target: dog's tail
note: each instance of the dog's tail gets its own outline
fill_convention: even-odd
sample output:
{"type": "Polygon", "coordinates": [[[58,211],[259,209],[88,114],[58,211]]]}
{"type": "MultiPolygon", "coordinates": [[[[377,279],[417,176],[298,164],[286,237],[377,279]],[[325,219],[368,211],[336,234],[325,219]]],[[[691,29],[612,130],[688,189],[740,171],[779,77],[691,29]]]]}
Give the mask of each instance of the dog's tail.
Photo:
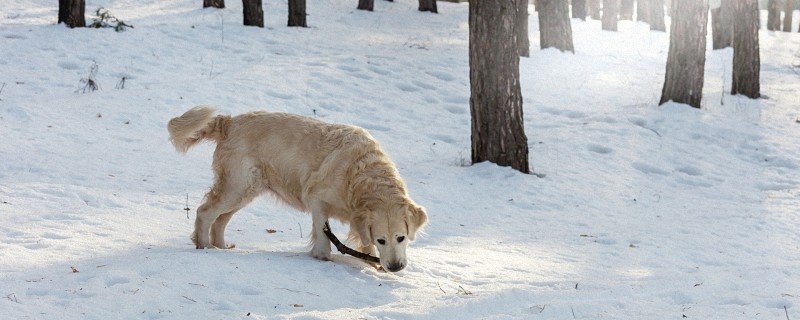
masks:
{"type": "Polygon", "coordinates": [[[202,140],[206,139],[211,141],[218,142],[225,137],[230,116],[224,115],[214,116],[215,109],[207,106],[197,106],[184,113],[183,115],[171,119],[168,124],[168,129],[170,136],[170,140],[178,152],[185,153],[190,148],[202,140]]]}

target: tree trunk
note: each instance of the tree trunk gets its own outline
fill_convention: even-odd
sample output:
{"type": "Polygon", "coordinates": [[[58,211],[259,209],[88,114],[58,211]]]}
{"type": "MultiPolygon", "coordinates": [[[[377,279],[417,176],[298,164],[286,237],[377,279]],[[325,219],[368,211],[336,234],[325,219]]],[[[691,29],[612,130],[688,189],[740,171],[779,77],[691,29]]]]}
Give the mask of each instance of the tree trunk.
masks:
{"type": "Polygon", "coordinates": [[[572,18],[577,18],[581,20],[585,21],[587,16],[586,7],[587,0],[572,0],[572,18]]]}
{"type": "Polygon", "coordinates": [[[64,22],[67,27],[72,28],[80,28],[86,26],[85,17],[85,0],[59,0],[58,23],[64,22]]]}
{"type": "Polygon", "coordinates": [[[515,30],[516,30],[517,46],[519,51],[519,55],[525,57],[530,57],[530,44],[528,32],[528,22],[529,18],[528,7],[528,0],[515,0],[517,4],[516,19],[515,18],[516,23],[515,30]]]}
{"type": "Polygon", "coordinates": [[[670,34],[670,43],[667,61],[665,80],[659,105],[671,100],[678,103],[683,103],[699,109],[701,104],[704,74],[707,22],[708,18],[708,0],[672,0],[673,13],[670,34]]]}
{"type": "Polygon", "coordinates": [[[203,8],[209,7],[220,8],[225,8],[224,0],[203,0],[203,8]]]}
{"type": "Polygon", "coordinates": [[[636,9],[636,13],[637,21],[641,21],[649,24],[649,8],[650,0],[638,0],[637,2],[636,9]]]}
{"type": "Polygon", "coordinates": [[[768,12],[767,29],[771,31],[780,31],[781,18],[779,2],[778,0],[768,0],[768,12]]]}
{"type": "Polygon", "coordinates": [[[758,27],[759,13],[758,0],[736,0],[734,27],[734,35],[733,48],[734,46],[732,85],[731,94],[742,94],[754,99],[760,97],[760,63],[758,27]]]}
{"type": "Polygon", "coordinates": [[[438,13],[437,5],[437,1],[435,0],[419,0],[419,5],[418,10],[424,12],[426,11],[434,13],[438,13]]]}
{"type": "Polygon", "coordinates": [[[374,5],[374,0],[359,0],[357,9],[362,10],[373,11],[374,5]]]}
{"type": "Polygon", "coordinates": [[[784,12],[783,29],[784,32],[791,32],[791,29],[793,20],[793,16],[794,1],[792,0],[785,0],[784,12]]]}
{"type": "Polygon", "coordinates": [[[471,94],[470,101],[471,119],[472,163],[490,161],[502,166],[508,166],[525,173],[529,173],[527,137],[524,133],[522,99],[519,78],[519,59],[515,29],[516,2],[507,0],[482,0],[469,2],[469,57],[471,94]]]}
{"type": "Polygon", "coordinates": [[[243,0],[243,24],[246,26],[255,26],[263,28],[264,24],[262,0],[243,0]]]}
{"type": "Polygon", "coordinates": [[[711,10],[712,24],[713,49],[722,49],[731,46],[733,37],[733,26],[734,22],[733,18],[734,12],[734,1],[722,1],[720,7],[711,10]]]}
{"type": "Polygon", "coordinates": [[[306,0],[288,0],[288,21],[287,25],[290,27],[307,27],[306,20],[306,0]]]}
{"type": "Polygon", "coordinates": [[[617,31],[619,6],[619,0],[603,0],[602,30],[617,31]]]}
{"type": "Polygon", "coordinates": [[[571,28],[568,3],[562,0],[540,0],[539,20],[540,38],[540,45],[542,49],[553,47],[563,51],[569,51],[574,53],[574,47],[571,28]]]}
{"type": "Polygon", "coordinates": [[[634,0],[623,0],[620,2],[619,15],[619,19],[622,20],[633,20],[634,4],[634,0]]]}
{"type": "Polygon", "coordinates": [[[601,0],[587,0],[587,5],[589,12],[590,17],[595,20],[601,20],[601,0]]]}
{"type": "Polygon", "coordinates": [[[648,6],[649,12],[648,17],[651,31],[659,31],[666,32],[665,19],[665,15],[664,0],[649,0],[649,4],[648,6]]]}

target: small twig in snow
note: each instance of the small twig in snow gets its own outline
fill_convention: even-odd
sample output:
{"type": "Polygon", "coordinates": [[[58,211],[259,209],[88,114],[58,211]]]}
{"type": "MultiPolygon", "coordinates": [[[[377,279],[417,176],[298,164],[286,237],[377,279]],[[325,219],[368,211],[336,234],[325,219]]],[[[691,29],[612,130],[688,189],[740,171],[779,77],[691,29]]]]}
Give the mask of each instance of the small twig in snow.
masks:
{"type": "Polygon", "coordinates": [[[437,282],[437,285],[440,290],[444,293],[446,294],[446,293],[442,288],[439,282],[437,282]]]}
{"type": "Polygon", "coordinates": [[[184,298],[195,303],[197,302],[197,301],[186,296],[181,296],[184,298]]]}
{"type": "Polygon", "coordinates": [[[12,302],[19,303],[19,302],[14,292],[10,294],[5,296],[5,298],[12,302]]]}
{"type": "Polygon", "coordinates": [[[191,210],[188,206],[188,192],[186,195],[186,205],[184,209],[182,209],[186,211],[187,220],[188,218],[189,220],[189,211],[191,210]]]}
{"type": "Polygon", "coordinates": [[[296,293],[304,293],[310,295],[317,296],[315,297],[320,297],[320,295],[311,292],[295,290],[286,288],[277,288],[275,289],[282,290],[283,290],[296,293]]]}
{"type": "Polygon", "coordinates": [[[472,295],[473,293],[467,290],[460,285],[458,287],[459,289],[458,294],[468,295],[472,295]]]}
{"type": "Polygon", "coordinates": [[[788,310],[786,306],[784,304],[784,308],[787,320],[790,320],[788,313],[788,310]]]}

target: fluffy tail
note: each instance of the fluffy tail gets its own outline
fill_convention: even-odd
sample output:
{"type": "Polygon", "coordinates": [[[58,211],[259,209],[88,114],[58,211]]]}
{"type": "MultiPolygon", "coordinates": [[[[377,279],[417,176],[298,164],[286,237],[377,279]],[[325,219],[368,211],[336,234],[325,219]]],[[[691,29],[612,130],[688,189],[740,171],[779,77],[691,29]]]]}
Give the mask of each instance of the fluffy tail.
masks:
{"type": "Polygon", "coordinates": [[[204,106],[197,106],[184,113],[183,115],[171,119],[168,124],[168,129],[170,136],[170,140],[178,152],[185,153],[190,148],[202,140],[206,139],[216,142],[224,139],[230,117],[221,115],[214,116],[215,108],[204,106]]]}

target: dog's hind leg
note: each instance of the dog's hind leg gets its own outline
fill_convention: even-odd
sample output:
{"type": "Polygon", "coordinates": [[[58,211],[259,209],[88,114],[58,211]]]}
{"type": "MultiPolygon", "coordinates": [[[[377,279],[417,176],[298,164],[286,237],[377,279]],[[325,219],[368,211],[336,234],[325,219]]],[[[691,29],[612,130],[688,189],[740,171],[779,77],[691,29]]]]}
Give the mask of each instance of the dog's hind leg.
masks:
{"type": "Polygon", "coordinates": [[[211,244],[215,247],[223,249],[228,249],[236,247],[234,244],[228,244],[225,242],[224,235],[225,228],[232,217],[242,206],[231,211],[220,215],[214,222],[211,227],[210,240],[211,244]]]}
{"type": "Polygon", "coordinates": [[[195,228],[192,239],[198,249],[204,249],[212,246],[220,248],[228,248],[224,242],[224,230],[234,213],[251,201],[258,194],[252,184],[251,179],[245,176],[244,179],[232,179],[230,174],[219,177],[210,191],[206,196],[206,202],[201,205],[198,209],[195,224],[195,228]]]}

